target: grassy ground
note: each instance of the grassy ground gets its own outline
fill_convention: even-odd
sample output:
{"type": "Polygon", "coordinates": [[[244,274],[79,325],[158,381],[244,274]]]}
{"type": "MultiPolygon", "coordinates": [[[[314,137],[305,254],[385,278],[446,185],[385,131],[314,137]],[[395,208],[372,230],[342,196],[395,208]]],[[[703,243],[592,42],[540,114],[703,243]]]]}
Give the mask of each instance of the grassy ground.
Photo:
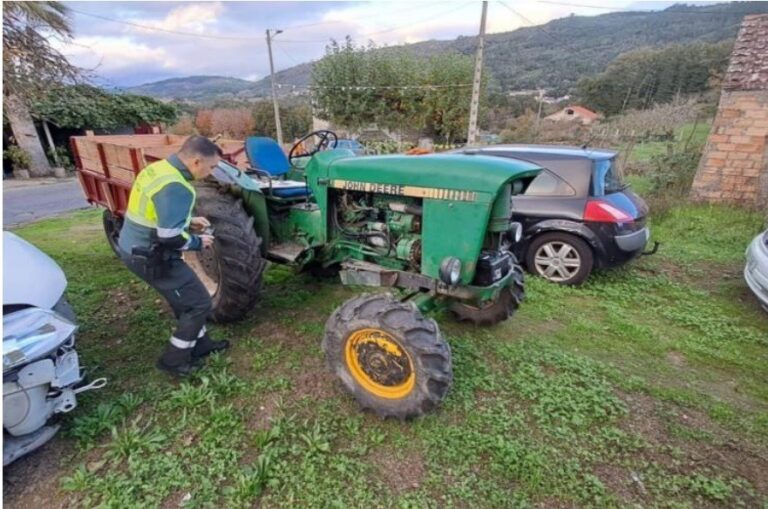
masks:
{"type": "Polygon", "coordinates": [[[78,348],[93,376],[108,376],[108,388],[82,396],[80,406],[65,421],[65,431],[41,452],[6,469],[4,498],[9,507],[387,507],[768,507],[768,317],[758,307],[741,279],[744,246],[762,228],[758,216],[726,208],[683,206],[653,225],[654,236],[664,243],[658,255],[642,259],[621,270],[598,274],[582,288],[563,288],[529,277],[528,298],[513,320],[485,330],[455,323],[446,314],[436,317],[453,349],[455,385],[440,411],[411,423],[384,421],[360,412],[325,368],[319,346],[325,321],[334,307],[360,291],[271,267],[263,304],[248,321],[215,329],[214,335],[234,339],[232,352],[216,359],[194,380],[174,384],[152,367],[172,328],[170,315],[146,286],[137,282],[113,256],[102,237],[98,212],[90,211],[21,228],[17,232],[52,255],[69,275],[71,300],[82,322],[78,348]]]}
{"type": "Polygon", "coordinates": [[[628,162],[630,163],[650,163],[653,157],[664,154],[668,149],[670,143],[676,147],[682,147],[686,145],[693,147],[698,146],[702,146],[706,141],[711,126],[708,120],[707,122],[691,123],[685,124],[675,131],[675,139],[671,141],[654,141],[642,143],[638,143],[632,146],[632,150],[628,162]]]}

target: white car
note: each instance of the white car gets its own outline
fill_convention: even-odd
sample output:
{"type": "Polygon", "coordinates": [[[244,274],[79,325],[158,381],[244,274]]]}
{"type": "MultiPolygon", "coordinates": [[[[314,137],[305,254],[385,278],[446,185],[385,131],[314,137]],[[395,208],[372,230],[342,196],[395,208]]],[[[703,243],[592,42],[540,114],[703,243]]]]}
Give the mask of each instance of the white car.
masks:
{"type": "Polygon", "coordinates": [[[764,309],[768,310],[768,229],[766,231],[755,237],[749,246],[746,251],[746,264],[744,272],[744,277],[747,284],[760,302],[764,309]]]}
{"type": "Polygon", "coordinates": [[[75,333],[77,329],[74,313],[65,296],[67,281],[62,269],[48,256],[28,242],[9,232],[3,232],[3,466],[8,464],[43,445],[55,435],[59,428],[54,415],[69,412],[77,405],[76,395],[85,391],[104,387],[106,379],[98,379],[85,386],[81,385],[84,377],[75,348],[75,333]]]}

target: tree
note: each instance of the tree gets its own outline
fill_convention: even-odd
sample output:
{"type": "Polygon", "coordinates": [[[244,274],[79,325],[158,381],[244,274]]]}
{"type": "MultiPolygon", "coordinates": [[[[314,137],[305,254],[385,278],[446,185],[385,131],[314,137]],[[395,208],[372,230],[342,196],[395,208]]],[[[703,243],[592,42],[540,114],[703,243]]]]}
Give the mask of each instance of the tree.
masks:
{"type": "Polygon", "coordinates": [[[211,121],[211,131],[213,135],[222,135],[227,138],[244,139],[248,136],[252,135],[255,123],[250,110],[244,108],[236,109],[230,109],[219,108],[212,110],[211,121]]]}
{"type": "MultiPolygon", "coordinates": [[[[281,125],[285,140],[293,140],[302,137],[310,131],[312,126],[312,114],[310,106],[305,103],[281,103],[280,108],[281,125]]],[[[272,138],[276,138],[276,132],[273,106],[271,101],[259,101],[254,104],[252,112],[255,126],[254,131],[255,135],[267,136],[272,138]]]]}
{"type": "Polygon", "coordinates": [[[659,49],[641,49],[625,53],[616,58],[602,73],[594,77],[584,79],[579,82],[579,94],[585,104],[608,115],[615,114],[630,109],[645,109],[657,104],[667,103],[685,95],[704,92],[719,84],[727,65],[733,42],[726,41],[718,44],[698,43],[683,45],[672,45],[659,49]]]}
{"type": "Polygon", "coordinates": [[[71,128],[112,129],[126,125],[135,126],[142,124],[171,124],[178,118],[178,110],[174,105],[164,103],[149,97],[130,94],[109,94],[98,88],[87,85],[55,87],[41,98],[32,102],[31,109],[35,116],[48,120],[63,128],[71,128]]]}
{"type": "Polygon", "coordinates": [[[314,65],[312,77],[313,97],[318,117],[347,128],[357,129],[373,124],[377,126],[402,132],[406,130],[424,130],[444,139],[454,139],[467,129],[473,69],[473,58],[453,53],[430,58],[417,56],[401,48],[377,48],[372,44],[356,47],[348,37],[342,45],[333,40],[326,50],[326,56],[314,65]]]}
{"type": "Polygon", "coordinates": [[[4,1],[3,6],[3,77],[5,114],[18,145],[29,154],[31,159],[30,172],[31,176],[42,176],[50,174],[51,170],[29,110],[30,101],[52,86],[72,82],[81,75],[80,69],[70,64],[64,56],[51,45],[48,36],[68,41],[72,34],[69,21],[66,17],[67,9],[62,3],[52,1],[34,2],[4,1]]]}
{"type": "Polygon", "coordinates": [[[207,109],[202,109],[197,112],[195,120],[195,127],[199,133],[204,136],[212,136],[212,126],[211,122],[212,120],[213,110],[207,109]]]}

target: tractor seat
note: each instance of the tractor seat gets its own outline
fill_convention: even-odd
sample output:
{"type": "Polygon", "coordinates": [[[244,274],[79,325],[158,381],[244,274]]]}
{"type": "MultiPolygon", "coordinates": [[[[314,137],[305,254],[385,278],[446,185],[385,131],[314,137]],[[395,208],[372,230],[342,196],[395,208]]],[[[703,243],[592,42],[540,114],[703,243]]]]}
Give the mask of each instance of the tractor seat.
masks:
{"type": "Polygon", "coordinates": [[[309,190],[304,182],[292,181],[286,181],[284,177],[291,167],[290,163],[285,153],[275,140],[267,137],[247,137],[245,144],[245,150],[251,167],[270,176],[272,180],[272,194],[281,198],[303,197],[309,194],[309,190]]]}

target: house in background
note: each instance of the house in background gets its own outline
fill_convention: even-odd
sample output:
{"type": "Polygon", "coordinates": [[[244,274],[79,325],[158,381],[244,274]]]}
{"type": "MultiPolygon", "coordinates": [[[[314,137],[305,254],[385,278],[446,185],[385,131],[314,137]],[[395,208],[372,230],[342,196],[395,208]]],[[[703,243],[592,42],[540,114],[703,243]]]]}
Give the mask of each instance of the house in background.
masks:
{"type": "Polygon", "coordinates": [[[768,14],[745,16],[736,40],[723,85],[718,109],[692,186],[691,197],[697,201],[734,203],[749,207],[768,209],[768,14]]]}
{"type": "Polygon", "coordinates": [[[561,110],[546,117],[544,119],[557,122],[578,122],[584,125],[589,125],[595,122],[599,119],[599,114],[581,106],[572,105],[566,107],[561,110]]]}

